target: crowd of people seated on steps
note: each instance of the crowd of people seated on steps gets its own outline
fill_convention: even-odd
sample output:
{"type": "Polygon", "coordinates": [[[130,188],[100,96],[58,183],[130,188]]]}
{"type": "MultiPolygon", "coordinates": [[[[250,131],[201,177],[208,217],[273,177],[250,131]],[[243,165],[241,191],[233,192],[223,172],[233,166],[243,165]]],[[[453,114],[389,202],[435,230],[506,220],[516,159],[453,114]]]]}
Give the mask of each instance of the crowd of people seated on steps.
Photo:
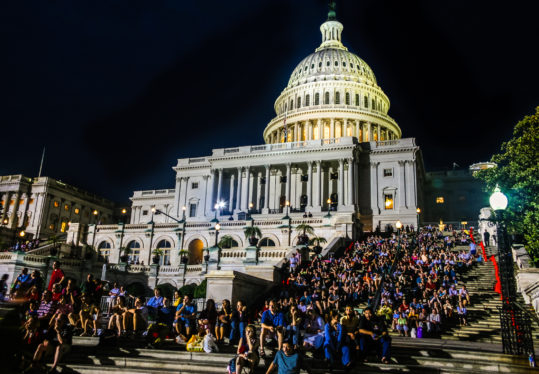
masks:
{"type": "Polygon", "coordinates": [[[129,337],[146,334],[151,346],[157,346],[168,338],[185,345],[189,350],[215,352],[224,345],[237,345],[237,356],[233,363],[239,368],[256,366],[260,358],[267,355],[267,339],[274,337],[279,351],[287,341],[294,351],[312,351],[312,355],[325,359],[331,367],[339,362],[347,368],[357,359],[366,360],[373,351],[381,362],[389,363],[391,356],[390,330],[412,337],[437,336],[452,319],[466,325],[470,296],[464,285],[459,283],[459,274],[479,259],[473,250],[456,252],[453,247],[468,240],[464,231],[445,236],[434,228],[426,227],[418,233],[393,234],[385,238],[374,235],[351,245],[342,253],[323,258],[315,256],[303,264],[299,252],[290,263],[278,293],[268,298],[259,313],[250,313],[241,300],[234,305],[223,299],[218,309],[214,300],[208,299],[203,310],[198,310],[190,295],[182,295],[177,291],[165,297],[157,287],[149,300],[128,294],[123,286],[113,284],[108,287],[90,274],[79,286],[65,276],[58,261],[54,263],[50,280],[46,288],[39,272],[23,269],[9,291],[11,298],[24,301],[24,337],[26,344],[34,349],[33,366],[39,366],[44,354],[56,352],[53,369],[69,349],[72,334],[98,336],[105,322],[106,334],[129,337]],[[256,322],[260,317],[260,335],[251,323],[256,322]],[[101,303],[104,295],[107,303],[101,303]]]}
{"type": "Polygon", "coordinates": [[[266,301],[261,317],[260,355],[265,354],[264,345],[268,336],[276,337],[279,349],[284,341],[290,340],[296,348],[314,351],[315,355],[325,358],[330,366],[339,361],[347,368],[357,356],[364,361],[372,350],[376,352],[381,362],[389,363],[391,353],[391,338],[388,331],[415,338],[436,337],[449,325],[458,322],[467,325],[467,307],[470,303],[470,296],[465,285],[459,282],[460,275],[481,258],[476,256],[475,249],[454,251],[455,245],[469,244],[468,234],[463,231],[444,235],[437,228],[427,227],[416,233],[410,230],[384,238],[375,235],[349,246],[342,255],[331,256],[327,258],[314,258],[306,264],[297,263],[301,256],[291,259],[289,272],[278,295],[274,299],[266,301]]]}
{"type": "Polygon", "coordinates": [[[22,252],[26,252],[38,247],[39,247],[40,241],[39,239],[35,239],[31,240],[19,240],[14,243],[14,244],[7,246],[3,246],[0,250],[0,252],[18,252],[16,251],[22,252]]]}

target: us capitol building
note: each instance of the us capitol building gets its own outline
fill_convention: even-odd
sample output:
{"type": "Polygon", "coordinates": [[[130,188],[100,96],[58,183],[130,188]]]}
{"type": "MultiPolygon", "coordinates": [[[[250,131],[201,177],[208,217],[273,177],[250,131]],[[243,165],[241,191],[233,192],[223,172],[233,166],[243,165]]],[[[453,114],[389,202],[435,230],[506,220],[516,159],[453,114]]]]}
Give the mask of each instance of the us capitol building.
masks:
{"type": "Polygon", "coordinates": [[[327,21],[321,25],[322,43],[294,69],[286,86],[274,104],[276,115],[262,131],[265,144],[216,149],[208,156],[178,159],[173,169],[176,176],[174,188],[133,192],[130,223],[109,225],[95,225],[71,224],[68,233],[68,243],[86,243],[97,250],[100,259],[108,263],[107,278],[113,277],[115,270],[122,269],[120,257],[126,247],[131,265],[126,265],[129,275],[148,274],[154,251],[160,252],[159,276],[154,274],[156,283],[169,283],[177,287],[186,282],[200,283],[204,273],[213,269],[234,270],[272,280],[274,267],[294,251],[298,235],[294,227],[301,223],[307,223],[315,229],[316,236],[325,238],[324,252],[342,244],[343,238],[355,239],[363,231],[387,230],[399,220],[405,225],[416,225],[419,190],[424,173],[421,152],[414,138],[402,138],[401,129],[388,114],[390,103],[367,63],[347,49],[341,42],[343,25],[336,20],[334,11],[330,10],[327,21]],[[257,226],[262,234],[258,247],[251,247],[245,238],[244,227],[257,226]],[[220,248],[215,244],[225,235],[231,237],[230,248],[220,248]]]}

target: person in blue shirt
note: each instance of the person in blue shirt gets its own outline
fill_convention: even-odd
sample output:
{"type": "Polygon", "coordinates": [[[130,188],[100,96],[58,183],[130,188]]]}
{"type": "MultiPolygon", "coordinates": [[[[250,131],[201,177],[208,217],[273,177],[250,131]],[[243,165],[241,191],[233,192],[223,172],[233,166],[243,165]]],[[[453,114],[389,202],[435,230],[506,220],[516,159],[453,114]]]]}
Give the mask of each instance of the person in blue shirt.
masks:
{"type": "Polygon", "coordinates": [[[326,323],[325,328],[325,336],[324,347],[325,357],[331,368],[334,364],[336,359],[340,356],[342,364],[345,368],[349,368],[351,365],[350,351],[345,339],[346,335],[339,321],[339,313],[335,310],[331,310],[330,315],[330,322],[326,323]]]}
{"type": "Polygon", "coordinates": [[[284,341],[282,345],[282,349],[277,352],[273,361],[270,365],[266,373],[269,374],[273,372],[276,367],[278,370],[278,374],[299,374],[301,369],[303,369],[310,373],[310,369],[306,367],[304,361],[302,357],[298,352],[294,350],[293,343],[290,341],[284,341]]]}
{"type": "Polygon", "coordinates": [[[161,296],[161,292],[159,288],[155,288],[154,291],[154,296],[147,301],[146,306],[148,310],[149,316],[154,320],[156,320],[158,316],[158,313],[160,309],[163,305],[163,297],[161,296]]]}
{"type": "Polygon", "coordinates": [[[282,347],[284,332],[284,321],[283,314],[279,312],[275,301],[271,300],[269,303],[269,309],[263,312],[261,319],[260,349],[260,356],[264,357],[265,354],[264,349],[264,344],[267,336],[273,337],[277,337],[278,343],[278,349],[280,350],[282,347]]]}
{"type": "Polygon", "coordinates": [[[194,333],[196,328],[195,323],[196,306],[192,304],[189,295],[184,295],[183,302],[179,304],[176,310],[176,317],[174,323],[177,333],[181,335],[183,330],[185,329],[185,335],[187,339],[194,333]]]}

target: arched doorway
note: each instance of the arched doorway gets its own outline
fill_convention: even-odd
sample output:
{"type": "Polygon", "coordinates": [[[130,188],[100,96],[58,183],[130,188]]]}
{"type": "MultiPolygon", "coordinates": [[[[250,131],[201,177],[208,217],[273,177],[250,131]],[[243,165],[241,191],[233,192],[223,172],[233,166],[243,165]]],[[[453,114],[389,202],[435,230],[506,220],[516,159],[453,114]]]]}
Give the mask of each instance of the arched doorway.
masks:
{"type": "Polygon", "coordinates": [[[199,239],[194,239],[189,243],[188,250],[188,264],[192,265],[193,264],[200,264],[202,263],[203,255],[203,246],[204,248],[203,242],[199,239]]]}

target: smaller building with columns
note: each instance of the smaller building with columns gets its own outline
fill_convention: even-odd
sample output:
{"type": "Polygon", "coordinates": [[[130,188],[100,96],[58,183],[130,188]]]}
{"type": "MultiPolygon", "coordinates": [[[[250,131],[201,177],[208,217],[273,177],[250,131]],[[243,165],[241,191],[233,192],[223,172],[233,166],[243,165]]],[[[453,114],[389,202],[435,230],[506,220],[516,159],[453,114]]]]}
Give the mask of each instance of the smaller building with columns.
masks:
{"type": "Polygon", "coordinates": [[[112,222],[115,204],[111,201],[60,181],[49,177],[30,178],[23,175],[8,175],[0,176],[1,216],[0,225],[3,235],[4,244],[10,244],[20,231],[25,231],[25,238],[48,238],[53,235],[66,233],[71,223],[108,223],[112,222]]]}

